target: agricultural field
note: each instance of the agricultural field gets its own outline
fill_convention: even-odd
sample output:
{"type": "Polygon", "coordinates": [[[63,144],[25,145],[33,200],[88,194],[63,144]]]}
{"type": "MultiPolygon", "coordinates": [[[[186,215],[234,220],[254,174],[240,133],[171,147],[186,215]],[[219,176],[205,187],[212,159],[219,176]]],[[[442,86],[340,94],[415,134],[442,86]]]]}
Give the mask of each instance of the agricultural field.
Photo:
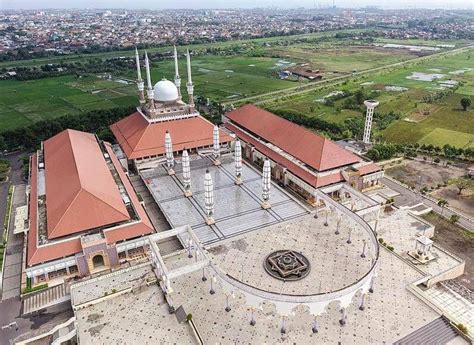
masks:
{"type": "Polygon", "coordinates": [[[26,81],[18,81],[12,80],[0,81],[0,87],[2,91],[0,95],[0,129],[8,129],[30,124],[34,122],[66,115],[77,115],[94,109],[108,109],[123,106],[128,106],[136,102],[135,85],[128,85],[118,81],[100,79],[95,76],[85,76],[78,78],[74,76],[62,76],[58,77],[26,81]]]}
{"type": "MultiPolygon", "coordinates": [[[[76,115],[96,109],[106,109],[137,104],[136,73],[134,69],[124,75],[112,76],[109,80],[108,75],[65,76],[25,81],[5,80],[0,82],[0,129],[8,129],[29,124],[36,121],[66,115],[76,115]]],[[[195,85],[195,94],[210,97],[214,100],[230,100],[234,97],[241,97],[258,94],[263,91],[271,91],[294,86],[295,82],[281,80],[277,78],[279,59],[267,58],[200,56],[193,59],[193,81],[195,85]]],[[[171,60],[152,64],[152,79],[154,83],[165,77],[169,79],[174,79],[174,66],[171,60]]],[[[180,71],[182,78],[182,93],[186,95],[186,68],[184,56],[180,62],[180,71]]],[[[145,76],[144,69],[141,75],[145,76]]]]}
{"type": "Polygon", "coordinates": [[[269,49],[269,53],[273,56],[277,55],[283,58],[302,63],[308,63],[313,69],[317,69],[324,73],[326,79],[333,76],[367,70],[373,68],[379,67],[415,58],[419,56],[418,52],[414,52],[404,49],[390,49],[368,45],[354,45],[350,46],[344,45],[324,45],[315,47],[314,45],[304,44],[306,45],[297,45],[286,48],[277,48],[269,49]]]}
{"type": "Polygon", "coordinates": [[[344,98],[335,100],[330,106],[323,101],[336,92],[353,92],[360,89],[376,98],[380,103],[376,111],[383,113],[393,112],[398,114],[400,119],[393,122],[381,130],[374,129],[374,135],[380,139],[398,143],[417,143],[438,146],[449,144],[461,148],[474,147],[474,107],[470,107],[467,111],[463,111],[460,102],[462,98],[470,97],[474,103],[474,49],[464,52],[441,57],[433,57],[407,67],[398,67],[362,78],[355,77],[348,81],[335,86],[323,86],[317,90],[272,101],[264,104],[269,109],[295,110],[309,117],[317,117],[332,123],[341,123],[350,117],[364,119],[363,106],[359,109],[343,109],[344,98]]]}
{"type": "MultiPolygon", "coordinates": [[[[344,75],[350,77],[354,72],[375,68],[416,58],[420,53],[403,49],[392,49],[370,46],[357,40],[334,38],[334,33],[327,32],[289,37],[277,37],[264,39],[241,41],[241,46],[234,55],[196,55],[192,57],[193,77],[196,96],[202,96],[214,101],[231,104],[247,97],[254,97],[267,93],[310,85],[307,80],[280,80],[277,72],[295,64],[308,63],[314,68],[321,69],[327,79],[344,75]],[[321,43],[305,43],[301,40],[314,37],[325,38],[321,43]],[[255,51],[248,47],[254,47],[262,56],[254,57],[255,51]]],[[[0,81],[0,130],[24,126],[40,120],[67,115],[78,115],[92,110],[137,105],[136,87],[134,83],[136,72],[131,68],[120,73],[109,75],[88,74],[80,76],[72,75],[25,81],[5,80],[0,81]]],[[[286,108],[296,110],[309,116],[318,117],[330,122],[341,123],[348,118],[363,117],[362,111],[342,108],[343,100],[337,100],[333,106],[327,106],[320,100],[333,90],[326,88],[269,104],[269,107],[286,108]]],[[[154,83],[163,78],[174,80],[174,68],[172,59],[162,60],[152,59],[152,78],[154,83]]],[[[406,102],[393,103],[392,98],[399,96],[383,92],[380,97],[387,97],[381,104],[393,104],[395,109],[403,108],[407,113],[413,109],[416,97],[406,102]]],[[[179,47],[180,59],[180,72],[182,80],[182,94],[186,96],[186,69],[184,53],[184,47],[179,47]]],[[[133,55],[132,51],[85,55],[81,58],[108,58],[133,55]]],[[[217,44],[191,46],[195,53],[209,47],[235,47],[240,42],[222,42],[217,44]]],[[[340,87],[345,91],[358,87],[364,81],[355,77],[340,87]]],[[[24,66],[38,64],[44,60],[34,60],[2,63],[3,68],[16,63],[24,66]]],[[[51,62],[65,60],[69,62],[76,61],[82,57],[76,56],[51,57],[51,62]]],[[[467,82],[456,91],[468,94],[473,92],[470,84],[467,82]]],[[[423,140],[435,140],[444,134],[435,132],[423,140]]],[[[152,53],[169,51],[169,47],[151,49],[152,53]]],[[[390,128],[386,131],[388,138],[396,130],[390,128]]],[[[420,134],[419,140],[431,131],[427,131],[420,134]]],[[[385,82],[381,80],[374,84],[380,86],[385,82]]],[[[444,129],[460,131],[452,126],[444,129]]],[[[404,79],[403,75],[394,75],[395,78],[404,79]]],[[[142,68],[142,77],[146,73],[142,68]]],[[[465,42],[455,42],[461,45],[465,42]]]]}

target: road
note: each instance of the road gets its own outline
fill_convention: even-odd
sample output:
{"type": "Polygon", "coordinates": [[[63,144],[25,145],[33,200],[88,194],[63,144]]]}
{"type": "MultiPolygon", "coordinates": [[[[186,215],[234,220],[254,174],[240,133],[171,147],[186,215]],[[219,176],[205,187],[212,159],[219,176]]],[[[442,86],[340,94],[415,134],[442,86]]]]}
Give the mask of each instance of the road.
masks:
{"type": "MultiPolygon", "coordinates": [[[[401,194],[395,198],[395,206],[401,206],[409,204],[413,204],[415,202],[423,202],[427,206],[432,208],[435,213],[441,214],[441,208],[436,203],[425,197],[419,193],[412,191],[389,179],[385,177],[381,180],[386,186],[401,194]]],[[[474,233],[474,222],[469,218],[451,210],[448,208],[444,208],[443,216],[448,218],[452,216],[450,215],[457,214],[461,216],[458,222],[458,225],[474,233]]]]}

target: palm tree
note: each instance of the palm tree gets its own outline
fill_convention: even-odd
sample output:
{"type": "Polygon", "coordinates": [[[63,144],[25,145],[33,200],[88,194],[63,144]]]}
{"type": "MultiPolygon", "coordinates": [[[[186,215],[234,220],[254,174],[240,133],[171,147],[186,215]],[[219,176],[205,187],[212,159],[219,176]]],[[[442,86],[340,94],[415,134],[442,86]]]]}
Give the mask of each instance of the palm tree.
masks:
{"type": "Polygon", "coordinates": [[[444,199],[439,199],[437,204],[441,207],[441,217],[443,217],[443,215],[444,207],[448,206],[448,201],[444,199]]]}

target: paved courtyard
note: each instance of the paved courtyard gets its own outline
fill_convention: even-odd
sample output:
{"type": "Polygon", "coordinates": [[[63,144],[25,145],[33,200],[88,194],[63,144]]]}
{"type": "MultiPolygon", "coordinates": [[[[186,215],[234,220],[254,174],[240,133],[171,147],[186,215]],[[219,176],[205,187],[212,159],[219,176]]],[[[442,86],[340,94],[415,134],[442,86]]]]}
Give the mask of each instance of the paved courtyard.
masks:
{"type": "Polygon", "coordinates": [[[190,327],[186,322],[179,323],[175,315],[170,315],[161,290],[156,284],[142,289],[103,301],[97,304],[81,309],[76,312],[77,331],[81,344],[196,344],[190,327]]]}
{"type": "MultiPolygon", "coordinates": [[[[410,215],[409,211],[405,209],[398,209],[393,212],[387,213],[382,213],[379,221],[378,230],[379,235],[386,242],[394,247],[394,251],[408,260],[411,260],[407,253],[409,251],[413,251],[415,247],[416,238],[424,233],[430,226],[421,219],[410,215]]],[[[439,247],[433,247],[430,252],[438,257],[425,265],[419,265],[418,267],[425,272],[432,275],[436,275],[448,269],[459,265],[460,260],[451,254],[443,250],[439,247]]]]}
{"type": "Polygon", "coordinates": [[[335,235],[336,227],[336,217],[329,217],[328,226],[324,226],[324,217],[315,220],[311,214],[299,219],[277,224],[227,243],[209,249],[213,261],[229,275],[257,288],[277,293],[308,295],[335,291],[351,285],[362,278],[370,269],[372,260],[375,256],[375,250],[364,230],[352,230],[351,244],[346,243],[349,232],[357,226],[354,222],[347,219],[341,222],[339,235],[335,235]],[[274,251],[283,249],[295,251],[306,256],[310,263],[311,269],[307,277],[298,281],[283,282],[270,276],[266,271],[263,264],[267,256],[274,251]],[[367,242],[365,258],[361,257],[363,246],[363,241],[367,242]]]}
{"type": "Polygon", "coordinates": [[[355,296],[352,305],[347,309],[348,321],[344,327],[339,326],[340,312],[337,303],[331,304],[324,315],[318,317],[319,333],[313,334],[311,329],[314,318],[303,308],[297,308],[294,315],[290,315],[286,322],[287,334],[280,335],[281,316],[275,314],[274,307],[266,304],[255,312],[256,323],[253,327],[249,325],[251,314],[242,295],[237,294],[235,299],[230,298],[231,312],[225,312],[226,297],[219,286],[215,287],[216,295],[209,294],[210,281],[202,282],[200,271],[185,277],[181,277],[172,282],[176,292],[174,298],[176,305],[183,305],[187,312],[193,313],[193,318],[205,343],[233,343],[252,344],[275,343],[303,344],[314,343],[337,344],[374,344],[391,343],[438,317],[438,314],[407,290],[406,286],[422,277],[420,273],[386,250],[382,248],[379,272],[376,280],[374,293],[368,295],[366,308],[363,312],[358,309],[359,294],[355,296]]]}
{"type": "Polygon", "coordinates": [[[154,280],[155,276],[151,270],[151,266],[149,262],[138,264],[138,265],[123,269],[94,278],[78,283],[72,286],[71,291],[72,304],[75,306],[103,297],[107,294],[111,294],[114,291],[119,292],[126,289],[144,285],[146,280],[154,280]]]}
{"type": "Polygon", "coordinates": [[[260,207],[261,197],[262,179],[259,173],[244,163],[242,167],[243,182],[240,186],[234,185],[234,165],[232,155],[221,158],[222,164],[218,166],[214,166],[211,160],[205,157],[191,159],[191,181],[193,196],[189,198],[184,196],[181,165],[179,163],[175,168],[176,174],[170,177],[163,166],[150,170],[141,172],[143,179],[168,220],[172,227],[176,227],[189,224],[203,244],[208,244],[261,228],[303,215],[309,212],[306,208],[273,183],[270,192],[271,209],[265,210],[260,207]],[[214,216],[216,223],[210,226],[206,224],[204,201],[204,176],[207,168],[210,172],[213,180],[214,190],[214,216]]]}

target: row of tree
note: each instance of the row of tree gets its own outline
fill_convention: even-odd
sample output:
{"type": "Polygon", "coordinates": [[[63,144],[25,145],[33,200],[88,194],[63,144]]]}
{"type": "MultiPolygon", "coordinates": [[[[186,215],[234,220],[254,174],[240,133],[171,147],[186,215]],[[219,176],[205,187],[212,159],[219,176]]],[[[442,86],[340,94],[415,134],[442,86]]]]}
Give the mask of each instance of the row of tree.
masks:
{"type": "Polygon", "coordinates": [[[132,107],[118,108],[104,110],[97,110],[91,111],[80,116],[73,116],[69,115],[52,119],[40,121],[27,126],[0,132],[0,150],[13,151],[18,149],[29,151],[38,148],[41,142],[68,128],[95,133],[103,140],[113,141],[113,137],[110,131],[109,126],[125,116],[131,114],[134,110],[133,106],[132,107]]]}

